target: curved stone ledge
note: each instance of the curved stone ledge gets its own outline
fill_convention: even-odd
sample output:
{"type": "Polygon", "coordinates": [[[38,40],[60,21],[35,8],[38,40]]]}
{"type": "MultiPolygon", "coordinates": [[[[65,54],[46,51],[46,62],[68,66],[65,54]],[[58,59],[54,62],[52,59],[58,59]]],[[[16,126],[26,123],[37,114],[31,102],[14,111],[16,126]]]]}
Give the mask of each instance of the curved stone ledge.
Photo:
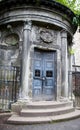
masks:
{"type": "MultiPolygon", "coordinates": [[[[37,21],[38,19],[41,20],[39,19],[43,20],[44,18],[41,18],[44,16],[37,15],[34,13],[31,15],[30,13],[26,15],[27,14],[22,14],[21,11],[18,9],[23,9],[23,13],[24,12],[27,10],[28,13],[28,8],[31,7],[32,7],[32,9],[33,13],[36,9],[39,13],[40,10],[45,10],[42,12],[46,12],[48,9],[48,12],[52,13],[56,12],[54,13],[62,16],[59,17],[61,17],[65,20],[70,22],[68,23],[70,23],[72,27],[72,23],[73,17],[75,17],[74,13],[68,8],[65,6],[64,6],[61,4],[53,0],[24,0],[26,1],[20,0],[2,0],[0,3],[0,7],[1,15],[2,15],[0,19],[1,23],[0,21],[0,25],[2,22],[12,22],[12,19],[14,22],[16,18],[17,21],[22,20],[26,19],[25,18],[25,17],[30,19],[32,20],[36,19],[37,21]],[[21,16],[18,12],[17,15],[14,15],[14,12],[13,13],[11,16],[4,17],[6,16],[4,15],[8,14],[8,16],[10,12],[14,11],[15,10],[16,12],[16,10],[20,11],[20,13],[23,15],[21,16]],[[6,14],[5,13],[6,12],[7,12],[6,14]]],[[[62,23],[58,23],[61,21],[59,20],[57,20],[57,18],[53,19],[45,17],[45,19],[49,22],[51,21],[54,25],[56,22],[57,27],[58,26],[62,23]],[[54,20],[56,19],[56,21],[54,20]]],[[[63,25],[61,27],[65,29],[68,28],[69,33],[70,31],[71,30],[72,30],[69,25],[69,27],[64,27],[67,25],[63,23],[63,25]]],[[[76,26],[73,26],[73,34],[76,30],[76,26]]],[[[48,16],[49,17],[50,13],[48,16]]]]}
{"type": "Polygon", "coordinates": [[[13,50],[18,49],[18,46],[12,46],[0,45],[0,49],[7,50],[13,50]]]}
{"type": "Polygon", "coordinates": [[[46,7],[53,10],[54,9],[58,9],[56,10],[62,13],[66,14],[72,19],[74,15],[74,14],[70,9],[63,5],[59,3],[54,0],[49,0],[51,1],[47,0],[24,0],[26,1],[20,0],[6,0],[8,1],[4,0],[0,2],[0,10],[3,10],[3,7],[5,9],[9,9],[13,7],[16,7],[21,6],[25,4],[26,4],[38,7],[43,7],[41,6],[46,7]]]}
{"type": "Polygon", "coordinates": [[[62,28],[66,30],[72,35],[73,35],[74,31],[74,27],[73,29],[72,31],[72,25],[68,22],[70,21],[67,21],[64,17],[64,19],[63,21],[63,16],[61,16],[57,13],[53,12],[53,15],[52,12],[50,12],[46,13],[47,10],[42,10],[44,11],[40,10],[39,11],[37,10],[38,11],[33,10],[35,11],[28,10],[30,11],[19,10],[17,11],[15,10],[9,13],[5,13],[5,15],[0,17],[0,25],[5,24],[6,22],[6,24],[10,22],[20,21],[24,22],[26,20],[30,19],[31,21],[35,21],[48,23],[56,26],[60,28],[62,28]]]}

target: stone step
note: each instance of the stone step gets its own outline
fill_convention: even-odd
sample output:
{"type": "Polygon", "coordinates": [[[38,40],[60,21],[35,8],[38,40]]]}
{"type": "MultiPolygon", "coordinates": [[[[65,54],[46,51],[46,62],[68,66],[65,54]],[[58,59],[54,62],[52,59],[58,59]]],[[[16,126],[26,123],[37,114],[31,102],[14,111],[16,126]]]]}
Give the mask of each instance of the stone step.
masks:
{"type": "Polygon", "coordinates": [[[36,109],[44,109],[49,108],[47,109],[53,108],[57,108],[69,106],[73,106],[73,102],[71,101],[64,102],[56,101],[40,101],[38,102],[31,102],[26,105],[23,106],[23,108],[36,109]]]}
{"type": "Polygon", "coordinates": [[[75,108],[73,106],[73,102],[71,101],[66,101],[66,102],[64,101],[60,102],[62,101],[55,102],[57,101],[39,101],[37,102],[28,102],[27,104],[23,104],[21,108],[22,108],[16,115],[12,115],[8,120],[9,123],[20,124],[20,123],[23,124],[41,123],[50,122],[58,120],[61,120],[66,119],[65,116],[70,119],[72,116],[72,119],[74,114],[74,118],[78,116],[79,114],[80,116],[80,110],[77,115],[77,112],[75,112],[75,108]]]}
{"type": "Polygon", "coordinates": [[[13,115],[9,118],[7,122],[13,124],[21,124],[19,125],[24,124],[30,124],[43,123],[54,122],[59,121],[63,121],[72,119],[80,117],[80,110],[76,110],[73,112],[69,113],[60,115],[52,116],[46,116],[46,118],[44,117],[22,117],[19,115],[13,115]]]}
{"type": "Polygon", "coordinates": [[[72,106],[73,108],[73,101],[38,101],[34,102],[30,101],[31,102],[17,102],[11,105],[12,111],[14,112],[21,113],[19,112],[23,109],[51,109],[64,107],[68,106],[72,106]]]}
{"type": "Polygon", "coordinates": [[[48,116],[59,115],[67,113],[69,113],[75,110],[72,106],[68,106],[70,107],[65,107],[50,109],[22,109],[20,113],[21,116],[26,117],[36,117],[41,116],[39,117],[48,116]]]}

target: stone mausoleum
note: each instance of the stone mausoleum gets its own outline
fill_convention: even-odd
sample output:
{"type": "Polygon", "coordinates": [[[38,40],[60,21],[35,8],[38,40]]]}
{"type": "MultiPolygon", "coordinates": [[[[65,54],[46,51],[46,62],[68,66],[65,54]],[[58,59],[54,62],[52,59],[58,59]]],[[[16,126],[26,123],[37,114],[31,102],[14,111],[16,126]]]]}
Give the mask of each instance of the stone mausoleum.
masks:
{"type": "Polygon", "coordinates": [[[69,73],[72,69],[72,61],[70,52],[72,47],[72,42],[73,36],[77,28],[73,23],[74,14],[71,10],[64,6],[56,2],[56,0],[2,0],[0,3],[0,64],[2,68],[0,75],[0,79],[2,75],[2,83],[5,78],[5,86],[3,82],[3,85],[0,95],[3,93],[6,98],[2,101],[9,102],[14,104],[11,105],[12,111],[17,112],[17,115],[13,115],[8,119],[9,123],[23,124],[32,123],[50,122],[58,120],[62,120],[69,119],[80,116],[80,111],[75,111],[73,106],[73,102],[69,99],[72,97],[72,86],[71,82],[73,77],[69,73]],[[10,66],[10,70],[6,72],[6,68],[4,72],[4,69],[5,66],[10,66]],[[17,80],[21,81],[20,82],[19,87],[16,89],[17,80]],[[20,68],[19,73],[16,69],[17,67],[20,68]],[[10,95],[14,98],[9,99],[10,95]],[[14,76],[12,70],[14,67],[14,76]],[[12,88],[10,87],[12,82],[12,88]],[[17,103],[13,103],[14,100],[17,103]],[[16,72],[16,77],[15,75],[16,72]],[[18,88],[18,93],[17,91],[18,88]]]}
{"type": "Polygon", "coordinates": [[[25,101],[56,101],[60,99],[62,98],[60,97],[66,98],[68,99],[71,92],[71,85],[69,84],[68,77],[68,71],[70,71],[71,65],[71,57],[69,53],[69,50],[72,46],[72,39],[74,34],[76,30],[76,28],[72,23],[73,19],[75,16],[71,10],[64,6],[56,2],[56,0],[6,0],[2,0],[0,3],[0,64],[2,65],[6,65],[11,66],[11,65],[20,67],[20,73],[21,77],[20,78],[21,84],[19,90],[19,95],[18,100],[25,101]]]}

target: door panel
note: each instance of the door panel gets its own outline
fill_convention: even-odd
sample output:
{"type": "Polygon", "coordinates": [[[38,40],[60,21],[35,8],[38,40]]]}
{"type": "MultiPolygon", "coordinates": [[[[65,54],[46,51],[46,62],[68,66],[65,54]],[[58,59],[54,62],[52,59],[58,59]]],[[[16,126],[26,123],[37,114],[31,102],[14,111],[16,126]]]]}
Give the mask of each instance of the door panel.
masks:
{"type": "Polygon", "coordinates": [[[55,88],[54,84],[55,80],[54,69],[55,69],[54,58],[55,52],[45,52],[41,51],[37,50],[39,51],[35,51],[34,56],[34,71],[33,86],[33,95],[34,97],[39,96],[41,96],[42,98],[43,95],[49,97],[49,96],[53,96],[54,94],[55,88]]]}
{"type": "Polygon", "coordinates": [[[34,78],[33,91],[33,95],[35,96],[43,94],[42,93],[42,82],[41,78],[42,74],[42,65],[41,60],[42,62],[42,56],[40,52],[35,52],[34,57],[34,78]]]}
{"type": "Polygon", "coordinates": [[[52,52],[47,52],[44,56],[44,74],[46,78],[46,80],[45,80],[43,88],[44,88],[43,91],[44,94],[49,95],[53,95],[54,83],[54,53],[52,52]]]}

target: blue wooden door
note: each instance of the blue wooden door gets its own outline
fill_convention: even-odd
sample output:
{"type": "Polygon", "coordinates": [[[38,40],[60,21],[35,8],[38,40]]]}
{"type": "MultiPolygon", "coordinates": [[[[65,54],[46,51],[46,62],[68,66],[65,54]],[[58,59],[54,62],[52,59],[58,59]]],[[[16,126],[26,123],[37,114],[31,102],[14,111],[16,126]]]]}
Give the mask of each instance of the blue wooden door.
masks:
{"type": "Polygon", "coordinates": [[[35,51],[34,56],[34,69],[33,84],[33,96],[39,98],[37,97],[42,97],[40,98],[44,97],[45,99],[48,98],[46,99],[52,98],[55,92],[55,71],[54,73],[55,69],[55,52],[48,52],[44,51],[46,52],[41,51],[37,50],[39,51],[35,51]]]}

